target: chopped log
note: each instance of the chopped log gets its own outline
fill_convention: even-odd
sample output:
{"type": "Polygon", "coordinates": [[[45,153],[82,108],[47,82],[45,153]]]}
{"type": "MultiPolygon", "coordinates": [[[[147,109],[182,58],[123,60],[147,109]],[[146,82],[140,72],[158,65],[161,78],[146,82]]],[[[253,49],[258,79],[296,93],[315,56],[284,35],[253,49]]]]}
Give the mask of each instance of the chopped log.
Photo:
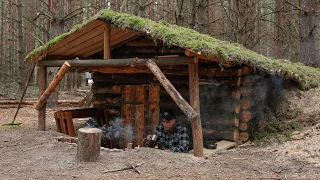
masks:
{"type": "Polygon", "coordinates": [[[241,96],[248,96],[252,94],[252,89],[250,88],[242,88],[240,89],[241,93],[241,96]]]}
{"type": "Polygon", "coordinates": [[[245,110],[250,108],[251,106],[251,101],[248,99],[244,99],[246,100],[242,100],[240,106],[241,104],[241,108],[245,110]]]}
{"type": "MultiPolygon", "coordinates": [[[[39,72],[39,85],[40,95],[42,96],[44,93],[46,89],[47,79],[47,67],[40,67],[39,72]]],[[[38,112],[38,130],[40,130],[45,131],[46,129],[45,120],[46,122],[46,103],[44,100],[44,103],[40,108],[38,112]]]]}
{"type": "Polygon", "coordinates": [[[149,128],[147,130],[146,135],[153,134],[156,128],[159,124],[160,109],[159,105],[160,99],[160,86],[149,86],[149,90],[148,105],[148,122],[147,124],[149,128]]]}
{"type": "Polygon", "coordinates": [[[94,162],[98,160],[100,155],[101,135],[102,131],[100,129],[94,128],[80,128],[78,132],[78,138],[77,155],[77,159],[82,162],[94,162]]]}
{"type": "MultiPolygon", "coordinates": [[[[121,114],[124,120],[124,124],[125,128],[127,128],[132,124],[133,118],[133,105],[129,104],[123,104],[121,107],[121,114]]],[[[122,87],[122,100],[125,101],[134,101],[134,86],[128,85],[126,85],[122,87]]],[[[130,138],[129,135],[130,134],[125,133],[121,139],[121,148],[126,148],[130,138]]]]}
{"type": "Polygon", "coordinates": [[[144,143],[143,141],[144,135],[144,126],[145,116],[145,112],[146,96],[145,98],[146,91],[146,87],[144,86],[136,86],[135,89],[135,101],[140,102],[142,102],[142,104],[136,105],[135,108],[136,108],[135,111],[135,138],[134,147],[140,146],[138,147],[143,147],[144,143]]]}
{"type": "MultiPolygon", "coordinates": [[[[188,119],[193,121],[192,122],[191,124],[192,128],[193,144],[194,156],[199,157],[203,156],[203,139],[201,121],[200,117],[200,110],[199,89],[199,72],[198,63],[189,63],[189,93],[190,104],[191,106],[199,115],[197,116],[193,119],[188,119]]],[[[194,59],[197,61],[197,58],[194,59]]]]}
{"type": "Polygon", "coordinates": [[[203,130],[203,134],[204,138],[220,140],[224,140],[235,141],[235,142],[239,141],[239,131],[238,129],[230,130],[222,130],[220,131],[212,129],[208,129],[204,128],[203,130]]]}
{"type": "Polygon", "coordinates": [[[65,62],[60,69],[57,74],[48,87],[45,91],[41,96],[39,99],[38,103],[36,104],[35,108],[39,111],[46,101],[48,97],[49,97],[60,82],[61,80],[64,76],[67,71],[70,67],[69,63],[66,60],[65,62]]]}
{"type": "Polygon", "coordinates": [[[104,60],[106,60],[110,59],[111,55],[110,51],[111,49],[111,26],[108,22],[106,25],[105,23],[104,32],[104,60]]]}
{"type": "Polygon", "coordinates": [[[243,122],[247,122],[251,120],[252,116],[251,118],[251,112],[246,110],[245,110],[243,111],[242,111],[241,115],[241,119],[243,122]]]}
{"type": "Polygon", "coordinates": [[[249,135],[248,132],[241,132],[239,135],[239,140],[243,142],[245,142],[249,139],[249,135]]]}
{"type": "MultiPolygon", "coordinates": [[[[150,59],[129,58],[125,59],[110,59],[107,61],[100,59],[90,59],[82,60],[84,59],[71,60],[67,60],[71,67],[77,67],[117,67],[121,66],[140,67],[146,67],[146,62],[150,59]]],[[[180,65],[184,65],[191,61],[191,59],[187,57],[181,56],[182,57],[172,58],[165,58],[153,59],[159,66],[180,65]]],[[[38,66],[57,67],[59,67],[63,65],[63,64],[66,60],[43,60],[38,62],[38,66]]]]}
{"type": "Polygon", "coordinates": [[[237,115],[240,111],[240,106],[241,108],[240,104],[237,104],[235,107],[235,113],[237,113],[237,115]]]}
{"type": "Polygon", "coordinates": [[[153,73],[159,81],[179,107],[182,111],[188,118],[188,119],[193,120],[198,114],[185,100],[181,95],[175,88],[171,83],[165,76],[161,71],[155,62],[150,59],[151,60],[148,60],[146,64],[147,66],[153,73]]]}
{"type": "Polygon", "coordinates": [[[238,77],[237,80],[237,87],[240,87],[241,85],[241,77],[238,77]]]}
{"type": "Polygon", "coordinates": [[[249,86],[253,84],[254,83],[250,80],[252,79],[246,78],[242,81],[242,85],[249,86]]]}
{"type": "Polygon", "coordinates": [[[239,129],[239,130],[243,131],[247,131],[248,129],[248,124],[244,122],[242,122],[241,124],[240,122],[239,129]]]}
{"type": "Polygon", "coordinates": [[[237,90],[232,92],[232,96],[235,98],[239,100],[241,96],[240,90],[238,88],[237,90]]]}

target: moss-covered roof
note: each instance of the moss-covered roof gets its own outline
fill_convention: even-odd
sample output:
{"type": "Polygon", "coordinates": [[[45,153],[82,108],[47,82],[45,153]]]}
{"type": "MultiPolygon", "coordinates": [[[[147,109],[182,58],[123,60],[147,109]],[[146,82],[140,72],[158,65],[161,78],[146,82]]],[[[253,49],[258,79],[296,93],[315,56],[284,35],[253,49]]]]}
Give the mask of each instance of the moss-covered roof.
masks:
{"type": "Polygon", "coordinates": [[[275,74],[283,75],[300,83],[302,89],[308,89],[319,86],[320,82],[320,69],[309,67],[301,63],[294,63],[287,60],[278,60],[266,57],[243,47],[242,45],[216,39],[208,35],[202,34],[194,30],[170,24],[164,21],[158,22],[124,13],[120,13],[109,10],[102,10],[96,15],[83,24],[75,26],[71,31],[63,34],[51,40],[44,46],[35,49],[26,56],[26,60],[39,53],[43,53],[47,48],[76,31],[80,29],[90,22],[96,20],[100,20],[111,23],[115,26],[121,28],[127,28],[145,33],[155,39],[158,39],[170,46],[178,46],[196,52],[200,52],[208,56],[213,55],[218,56],[221,61],[231,61],[236,64],[243,64],[253,67],[251,68],[261,69],[270,73],[275,74]]]}

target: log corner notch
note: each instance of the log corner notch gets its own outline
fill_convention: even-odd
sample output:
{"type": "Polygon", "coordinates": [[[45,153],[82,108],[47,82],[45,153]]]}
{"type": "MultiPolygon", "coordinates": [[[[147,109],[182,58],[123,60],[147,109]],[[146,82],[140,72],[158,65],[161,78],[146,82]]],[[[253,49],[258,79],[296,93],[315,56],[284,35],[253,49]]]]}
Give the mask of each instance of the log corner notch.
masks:
{"type": "Polygon", "coordinates": [[[43,106],[48,98],[52,93],[58,85],[63,77],[64,77],[65,73],[69,70],[70,66],[70,65],[66,60],[63,65],[62,65],[54,79],[53,79],[48,87],[41,96],[38,101],[36,105],[35,104],[35,109],[37,109],[39,111],[43,106]]]}
{"type": "Polygon", "coordinates": [[[151,71],[159,81],[164,88],[175,102],[177,105],[181,110],[187,117],[189,120],[193,121],[198,115],[198,114],[189,104],[176,89],[168,79],[167,79],[158,66],[152,59],[149,59],[146,63],[146,65],[151,71]]]}

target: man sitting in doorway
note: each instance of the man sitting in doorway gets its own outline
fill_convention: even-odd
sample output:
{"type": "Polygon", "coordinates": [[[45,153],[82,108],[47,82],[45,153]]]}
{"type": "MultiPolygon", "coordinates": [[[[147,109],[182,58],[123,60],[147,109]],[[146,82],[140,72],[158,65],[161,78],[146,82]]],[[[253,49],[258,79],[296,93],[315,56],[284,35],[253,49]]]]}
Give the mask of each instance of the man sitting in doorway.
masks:
{"type": "Polygon", "coordinates": [[[161,123],[157,126],[156,130],[155,135],[148,135],[147,138],[147,142],[151,143],[153,139],[158,145],[158,148],[166,151],[177,152],[188,152],[189,146],[189,140],[188,131],[186,127],[181,122],[177,121],[175,116],[172,114],[168,112],[164,112],[162,115],[161,119],[161,123]],[[153,138],[156,137],[155,139],[153,138]]]}

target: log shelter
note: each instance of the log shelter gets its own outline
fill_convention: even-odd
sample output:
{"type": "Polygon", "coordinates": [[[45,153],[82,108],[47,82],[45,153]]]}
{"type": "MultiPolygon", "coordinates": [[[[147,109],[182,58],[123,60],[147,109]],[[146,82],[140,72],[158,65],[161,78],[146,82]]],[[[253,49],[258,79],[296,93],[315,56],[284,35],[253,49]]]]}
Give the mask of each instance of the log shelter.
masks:
{"type": "MultiPolygon", "coordinates": [[[[134,146],[143,146],[143,138],[148,134],[152,133],[159,122],[161,110],[174,110],[182,120],[187,120],[191,126],[194,154],[196,156],[203,156],[203,138],[224,139],[239,142],[246,142],[249,137],[250,122],[254,116],[254,108],[257,104],[254,100],[254,87],[260,79],[252,76],[260,70],[266,72],[275,71],[277,75],[289,75],[290,79],[299,82],[299,78],[307,77],[299,75],[293,76],[288,72],[283,70],[281,62],[277,64],[265,57],[246,49],[240,45],[218,40],[191,30],[163,22],[158,23],[150,20],[108,10],[102,10],[89,21],[52,40],[45,46],[36,49],[27,55],[26,60],[30,62],[36,62],[40,69],[40,76],[39,80],[41,97],[36,105],[39,111],[38,126],[39,130],[45,130],[45,114],[46,108],[44,95],[48,93],[46,78],[47,68],[54,67],[62,67],[67,61],[69,71],[75,71],[82,72],[89,71],[93,73],[93,82],[92,90],[94,97],[94,110],[79,110],[65,111],[54,115],[59,118],[94,116],[101,117],[111,112],[119,112],[124,121],[125,126],[134,126],[134,146]]],[[[72,127],[67,127],[67,123],[57,124],[58,131],[74,136],[72,132],[72,127]]],[[[121,140],[121,146],[125,147],[130,137],[124,136],[121,140]]],[[[108,122],[107,118],[99,120],[101,125],[108,122]]],[[[301,84],[307,86],[315,86],[311,84],[301,84]]]]}

